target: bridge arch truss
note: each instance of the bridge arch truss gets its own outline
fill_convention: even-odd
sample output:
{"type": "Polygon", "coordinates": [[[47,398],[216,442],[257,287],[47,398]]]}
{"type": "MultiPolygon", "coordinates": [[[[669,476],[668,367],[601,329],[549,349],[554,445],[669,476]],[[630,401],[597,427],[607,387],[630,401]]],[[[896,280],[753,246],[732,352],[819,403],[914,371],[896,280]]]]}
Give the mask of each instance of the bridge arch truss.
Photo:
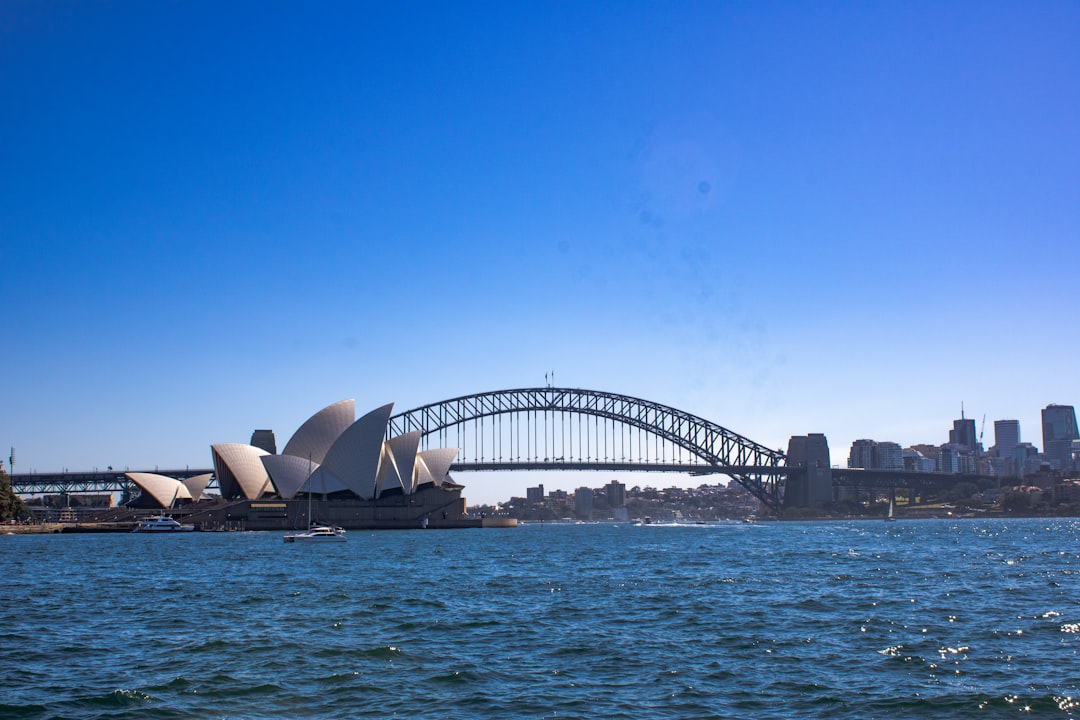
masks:
{"type": "Polygon", "coordinates": [[[723,474],[736,481],[777,514],[781,511],[787,467],[784,453],[764,446],[708,420],[663,404],[619,394],[579,389],[545,387],[494,391],[464,396],[419,407],[390,417],[388,437],[421,430],[421,447],[457,447],[461,450],[454,471],[506,470],[610,470],[723,474]]]}

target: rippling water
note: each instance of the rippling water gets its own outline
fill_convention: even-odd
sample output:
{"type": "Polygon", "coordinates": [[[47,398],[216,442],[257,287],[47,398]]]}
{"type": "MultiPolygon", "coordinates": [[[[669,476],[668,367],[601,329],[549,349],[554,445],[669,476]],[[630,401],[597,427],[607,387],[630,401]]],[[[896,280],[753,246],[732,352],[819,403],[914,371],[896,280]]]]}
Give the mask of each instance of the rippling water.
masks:
{"type": "Polygon", "coordinates": [[[1073,520],[947,521],[721,524],[699,526],[531,525],[505,530],[351,532],[347,544],[312,546],[284,544],[279,533],[197,533],[164,537],[125,535],[0,536],[0,718],[605,717],[609,718],[800,717],[842,718],[1073,716],[1080,696],[1080,523],[1073,520]]]}

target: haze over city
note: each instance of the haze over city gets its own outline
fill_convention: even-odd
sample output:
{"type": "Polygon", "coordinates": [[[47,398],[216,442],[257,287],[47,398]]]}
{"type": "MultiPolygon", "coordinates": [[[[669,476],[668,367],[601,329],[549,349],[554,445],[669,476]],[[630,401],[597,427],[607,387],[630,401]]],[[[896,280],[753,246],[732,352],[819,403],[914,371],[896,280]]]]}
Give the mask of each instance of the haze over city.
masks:
{"type": "MultiPolygon", "coordinates": [[[[995,419],[1018,419],[1023,439],[1041,446],[1039,411],[1049,403],[1080,404],[1075,315],[1080,233],[1080,5],[1065,3],[849,4],[715,3],[367,5],[60,3],[9,2],[0,6],[0,209],[0,305],[4,311],[0,446],[17,448],[15,472],[102,468],[209,467],[211,442],[247,442],[254,428],[274,428],[281,442],[319,407],[353,396],[361,412],[394,401],[397,411],[480,391],[551,384],[623,393],[687,410],[773,448],[785,448],[789,435],[824,432],[840,465],[854,439],[941,444],[961,411],[985,425],[989,446],[995,419]]],[[[541,483],[550,488],[603,485],[608,475],[513,474],[463,477],[470,502],[497,502],[541,483]]],[[[700,484],[701,478],[620,477],[626,484],[700,484]]]]}

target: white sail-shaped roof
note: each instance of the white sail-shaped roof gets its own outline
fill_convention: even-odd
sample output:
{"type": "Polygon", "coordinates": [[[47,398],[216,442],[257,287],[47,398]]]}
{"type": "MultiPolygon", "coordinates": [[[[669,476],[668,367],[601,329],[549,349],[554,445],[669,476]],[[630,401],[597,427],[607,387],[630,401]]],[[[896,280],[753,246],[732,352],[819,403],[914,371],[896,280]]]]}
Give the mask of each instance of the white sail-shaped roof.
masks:
{"type": "Polygon", "coordinates": [[[309,418],[293,435],[284,448],[281,454],[310,459],[315,464],[322,464],[329,449],[345,430],[353,424],[355,417],[355,399],[347,399],[328,406],[309,418]]]}
{"type": "Polygon", "coordinates": [[[374,495],[380,455],[387,424],[393,407],[392,402],[368,413],[347,428],[337,439],[326,453],[324,461],[309,479],[309,486],[317,493],[322,486],[343,486],[361,498],[372,499],[374,495]]]}
{"type": "Polygon", "coordinates": [[[192,499],[191,493],[179,480],[155,473],[125,472],[124,475],[138,486],[141,490],[149,495],[164,508],[169,508],[178,499],[192,499]]]}
{"type": "Polygon", "coordinates": [[[215,470],[223,497],[230,498],[241,494],[249,500],[255,500],[272,488],[270,478],[260,458],[269,454],[265,450],[249,445],[237,443],[212,444],[212,452],[215,470]]]}
{"type": "Polygon", "coordinates": [[[414,471],[413,484],[414,488],[418,488],[426,484],[436,485],[435,480],[423,461],[418,454],[414,467],[414,471]]]}
{"type": "Polygon", "coordinates": [[[411,494],[415,491],[414,478],[414,470],[417,452],[422,432],[418,430],[391,438],[385,444],[385,449],[393,459],[393,463],[385,463],[382,469],[382,475],[379,479],[382,485],[376,489],[379,494],[388,490],[399,488],[406,494],[411,494]]]}
{"type": "Polygon", "coordinates": [[[267,455],[260,458],[261,462],[267,471],[278,494],[285,499],[292,499],[301,489],[312,471],[319,467],[306,459],[288,455],[267,455]]]}
{"type": "Polygon", "coordinates": [[[417,478],[417,483],[432,482],[437,486],[441,486],[459,452],[459,448],[437,448],[417,453],[417,465],[424,469],[417,478]],[[423,471],[430,475],[430,480],[423,478],[423,471]]]}
{"type": "Polygon", "coordinates": [[[181,481],[190,494],[191,498],[195,501],[203,500],[206,497],[205,490],[212,476],[212,472],[191,477],[181,481]]]}

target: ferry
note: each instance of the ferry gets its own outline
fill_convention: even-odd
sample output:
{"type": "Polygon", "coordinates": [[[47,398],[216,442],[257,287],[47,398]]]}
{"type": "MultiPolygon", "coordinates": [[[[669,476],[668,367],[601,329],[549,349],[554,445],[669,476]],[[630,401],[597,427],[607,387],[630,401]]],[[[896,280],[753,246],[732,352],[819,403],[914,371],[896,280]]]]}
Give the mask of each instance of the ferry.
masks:
{"type": "Polygon", "coordinates": [[[134,533],[158,533],[189,532],[194,530],[194,525],[188,524],[183,524],[170,517],[163,515],[157,515],[139,521],[134,533]]]}

